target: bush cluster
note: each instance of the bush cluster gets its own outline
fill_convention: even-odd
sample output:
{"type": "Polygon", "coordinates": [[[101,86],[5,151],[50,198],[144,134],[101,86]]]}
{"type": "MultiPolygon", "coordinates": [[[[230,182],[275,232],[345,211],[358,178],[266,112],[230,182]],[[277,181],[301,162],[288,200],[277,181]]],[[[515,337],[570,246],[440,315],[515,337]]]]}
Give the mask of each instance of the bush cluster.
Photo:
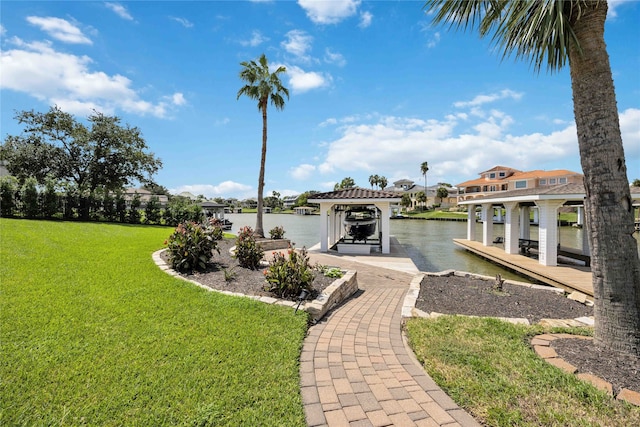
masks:
{"type": "Polygon", "coordinates": [[[290,247],[286,255],[275,251],[273,260],[265,271],[266,279],[268,283],[268,289],[279,297],[284,298],[297,297],[303,289],[311,290],[311,286],[314,279],[314,274],[309,262],[309,258],[305,247],[299,253],[290,247]]]}
{"type": "Polygon", "coordinates": [[[272,239],[283,239],[285,234],[285,229],[281,226],[277,226],[275,227],[269,231],[270,237],[272,239]]]}
{"type": "Polygon", "coordinates": [[[251,227],[247,226],[240,229],[236,240],[235,257],[238,261],[241,267],[252,269],[254,270],[259,268],[260,262],[264,256],[264,252],[261,247],[257,242],[255,238],[254,233],[251,227]]]}
{"type": "Polygon", "coordinates": [[[173,269],[182,272],[191,272],[195,270],[201,271],[206,269],[215,249],[219,254],[218,242],[223,236],[222,230],[218,227],[211,227],[193,222],[185,222],[179,224],[167,241],[170,262],[173,269]]]}

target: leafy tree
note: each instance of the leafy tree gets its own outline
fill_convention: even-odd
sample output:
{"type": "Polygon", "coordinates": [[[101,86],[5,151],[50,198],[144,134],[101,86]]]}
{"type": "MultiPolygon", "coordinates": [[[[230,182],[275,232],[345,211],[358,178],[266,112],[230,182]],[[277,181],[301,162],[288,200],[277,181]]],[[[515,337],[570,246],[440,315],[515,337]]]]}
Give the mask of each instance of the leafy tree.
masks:
{"type": "Polygon", "coordinates": [[[379,188],[383,190],[387,187],[388,183],[388,181],[386,177],[382,176],[380,176],[378,182],[379,188]]]}
{"type": "Polygon", "coordinates": [[[130,224],[139,224],[141,220],[141,214],[140,212],[141,202],[139,194],[136,193],[130,203],[129,212],[128,210],[127,219],[130,224]]]}
{"type": "Polygon", "coordinates": [[[595,302],[594,313],[595,320],[594,342],[599,347],[640,355],[640,264],[636,241],[633,237],[633,213],[611,68],[604,38],[604,29],[608,6],[606,1],[555,1],[535,2],[513,1],[472,1],[430,0],[425,3],[426,13],[434,13],[434,23],[445,22],[456,28],[471,28],[478,25],[481,36],[492,35],[493,40],[503,52],[503,57],[515,53],[516,58],[528,59],[538,73],[545,66],[551,72],[559,70],[569,63],[578,143],[586,191],[585,206],[592,257],[591,267],[595,302]]]}
{"type": "Polygon", "coordinates": [[[116,221],[117,215],[115,203],[115,199],[111,192],[105,191],[102,195],[102,200],[103,216],[106,221],[116,221]]]}
{"type": "Polygon", "coordinates": [[[125,223],[127,220],[127,210],[126,201],[122,192],[118,191],[115,198],[115,211],[117,219],[121,223],[125,223]]]}
{"type": "Polygon", "coordinates": [[[17,206],[16,193],[18,190],[18,182],[16,178],[10,175],[8,176],[0,176],[0,216],[5,217],[13,217],[15,214],[15,210],[17,206]]]}
{"type": "Polygon", "coordinates": [[[405,207],[405,209],[407,209],[412,205],[412,201],[410,195],[407,193],[406,193],[402,195],[401,202],[401,206],[405,207]]]}
{"type": "Polygon", "coordinates": [[[437,189],[437,191],[436,196],[440,199],[440,203],[442,203],[442,200],[448,196],[449,194],[449,193],[446,187],[442,186],[437,189]]]}
{"type": "Polygon", "coordinates": [[[142,188],[150,192],[155,195],[164,195],[169,196],[171,195],[168,189],[165,187],[154,182],[155,181],[151,181],[143,184],[142,188]]]}
{"type": "Polygon", "coordinates": [[[3,144],[3,156],[8,161],[7,169],[22,182],[29,176],[34,176],[39,183],[44,183],[45,178],[50,174],[55,180],[73,182],[81,193],[87,192],[91,193],[101,185],[108,190],[115,190],[131,184],[135,181],[148,182],[161,166],[161,161],[145,151],[147,147],[139,129],[121,125],[118,117],[105,115],[95,112],[88,117],[90,128],[79,122],[71,115],[54,106],[48,112],[20,111],[14,118],[26,128],[21,136],[7,136],[3,144]]]}
{"type": "Polygon", "coordinates": [[[374,175],[370,175],[369,178],[369,182],[371,186],[372,190],[374,187],[374,185],[378,185],[380,177],[376,174],[374,175]]]}
{"type": "Polygon", "coordinates": [[[640,179],[637,178],[633,180],[632,185],[632,186],[636,187],[640,187],[640,179]]]}
{"type": "Polygon", "coordinates": [[[425,182],[425,193],[427,190],[427,172],[429,171],[428,162],[424,161],[426,162],[421,163],[420,170],[421,170],[421,174],[424,176],[425,182]]]}
{"type": "Polygon", "coordinates": [[[37,185],[37,181],[32,177],[28,177],[25,181],[22,187],[21,192],[21,197],[24,217],[28,218],[35,218],[39,215],[39,210],[37,185]]]}
{"type": "Polygon", "coordinates": [[[48,219],[53,218],[59,211],[60,206],[58,194],[56,192],[56,184],[54,179],[48,176],[45,180],[44,190],[40,196],[41,198],[41,206],[42,216],[48,219]]]}
{"type": "Polygon", "coordinates": [[[160,204],[158,196],[154,195],[150,197],[150,198],[145,207],[145,223],[150,224],[158,224],[161,219],[161,213],[160,204]]]}
{"type": "Polygon", "coordinates": [[[240,71],[240,79],[247,83],[237,92],[237,99],[244,95],[254,100],[258,101],[257,105],[258,109],[262,114],[263,125],[262,134],[262,143],[261,160],[258,184],[258,198],[256,226],[254,232],[257,237],[264,238],[263,221],[263,197],[265,169],[267,146],[267,109],[269,102],[278,110],[282,110],[285,105],[283,95],[289,98],[289,92],[287,88],[282,85],[279,74],[286,73],[286,68],[281,66],[271,74],[266,56],[263,53],[257,61],[242,62],[240,65],[244,68],[240,71]]]}
{"type": "Polygon", "coordinates": [[[356,185],[354,180],[350,177],[345,177],[340,183],[336,183],[334,186],[334,190],[338,190],[345,189],[354,188],[356,185]]]}
{"type": "Polygon", "coordinates": [[[422,204],[423,208],[426,208],[427,197],[425,192],[423,191],[421,191],[416,194],[416,200],[422,204]]]}

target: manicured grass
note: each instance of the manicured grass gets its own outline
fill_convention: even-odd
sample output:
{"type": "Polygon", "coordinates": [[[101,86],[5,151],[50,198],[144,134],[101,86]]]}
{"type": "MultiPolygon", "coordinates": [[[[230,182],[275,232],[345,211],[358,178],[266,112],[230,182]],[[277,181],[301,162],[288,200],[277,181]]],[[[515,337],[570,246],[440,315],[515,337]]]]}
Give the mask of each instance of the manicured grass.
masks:
{"type": "Polygon", "coordinates": [[[449,212],[434,210],[430,211],[415,213],[409,213],[408,215],[412,217],[418,218],[431,219],[467,219],[467,212],[449,212]]]}
{"type": "Polygon", "coordinates": [[[152,261],[150,253],[161,248],[172,228],[85,223],[54,222],[0,219],[0,425],[217,425],[226,426],[249,425],[273,426],[306,424],[299,389],[299,355],[307,324],[306,313],[288,308],[264,304],[246,298],[230,297],[207,291],[161,272],[152,261]]]}
{"type": "Polygon", "coordinates": [[[545,332],[585,333],[584,329],[554,329],[545,330],[539,326],[514,325],[497,320],[456,316],[445,316],[435,319],[412,319],[407,323],[406,328],[410,343],[418,358],[432,378],[459,404],[485,425],[494,426],[640,426],[640,408],[615,400],[591,385],[549,364],[536,355],[530,347],[530,337],[545,332]]]}

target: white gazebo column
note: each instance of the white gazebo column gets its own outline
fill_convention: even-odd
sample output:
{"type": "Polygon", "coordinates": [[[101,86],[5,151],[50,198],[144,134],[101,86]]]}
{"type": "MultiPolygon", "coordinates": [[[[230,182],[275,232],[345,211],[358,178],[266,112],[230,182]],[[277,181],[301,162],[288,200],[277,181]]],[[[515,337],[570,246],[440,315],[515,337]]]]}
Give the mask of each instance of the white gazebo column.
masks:
{"type": "Polygon", "coordinates": [[[505,233],[504,242],[505,252],[509,254],[517,254],[519,249],[519,225],[518,206],[518,202],[504,202],[505,212],[505,222],[504,227],[505,233]]]}
{"type": "Polygon", "coordinates": [[[530,239],[530,210],[529,206],[521,206],[520,213],[520,239],[530,239]]]}
{"type": "Polygon", "coordinates": [[[389,203],[376,203],[375,205],[380,211],[381,238],[382,254],[388,254],[391,252],[390,249],[390,207],[389,203]]]}
{"type": "Polygon", "coordinates": [[[580,226],[584,226],[585,223],[584,218],[584,207],[582,206],[578,206],[577,209],[577,225],[580,226]]]}
{"type": "Polygon", "coordinates": [[[329,224],[328,224],[333,215],[332,204],[330,203],[324,203],[320,202],[320,248],[321,252],[328,252],[328,245],[329,235],[328,237],[329,224]]]}
{"type": "Polygon", "coordinates": [[[539,263],[546,266],[557,266],[558,237],[557,220],[557,210],[565,201],[551,200],[536,201],[539,213],[539,244],[539,263]]]}
{"type": "Polygon", "coordinates": [[[540,214],[539,209],[534,208],[533,211],[533,223],[535,224],[539,224],[540,220],[539,218],[540,214]]]}
{"type": "Polygon", "coordinates": [[[476,225],[476,204],[472,204],[468,205],[467,222],[467,240],[471,241],[475,241],[476,225]]]}
{"type": "Polygon", "coordinates": [[[482,242],[484,246],[492,246],[493,226],[493,204],[482,204],[482,215],[484,220],[483,225],[483,240],[482,242]]]}

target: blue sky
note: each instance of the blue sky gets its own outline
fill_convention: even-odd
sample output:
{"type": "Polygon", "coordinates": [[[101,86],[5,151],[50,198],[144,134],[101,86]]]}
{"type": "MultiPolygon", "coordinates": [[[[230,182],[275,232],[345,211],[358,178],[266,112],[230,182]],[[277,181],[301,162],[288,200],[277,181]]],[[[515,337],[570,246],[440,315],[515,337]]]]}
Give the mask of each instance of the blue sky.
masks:
{"type": "MultiPolygon", "coordinates": [[[[478,173],[499,164],[519,169],[568,169],[581,172],[575,130],[569,72],[536,74],[528,63],[502,58],[488,40],[479,39],[476,32],[458,32],[431,26],[418,1],[297,1],[143,1],[125,2],[71,1],[57,2],[1,1],[1,136],[22,131],[13,118],[17,110],[45,111],[54,104],[82,119],[94,109],[121,117],[126,123],[140,128],[151,151],[164,161],[155,181],[175,192],[188,191],[210,197],[256,197],[262,123],[255,101],[235,96],[243,84],[238,76],[241,62],[256,59],[265,52],[271,64],[288,68],[283,80],[291,95],[283,111],[270,107],[265,194],[295,195],[308,190],[329,191],[345,177],[352,177],[358,186],[369,187],[368,178],[373,174],[385,176],[389,182],[405,178],[424,183],[419,164],[429,162],[428,183],[447,182],[453,184],[476,178],[478,173]]],[[[605,34],[615,82],[629,178],[640,178],[640,1],[617,1],[611,2],[605,34]]]]}

